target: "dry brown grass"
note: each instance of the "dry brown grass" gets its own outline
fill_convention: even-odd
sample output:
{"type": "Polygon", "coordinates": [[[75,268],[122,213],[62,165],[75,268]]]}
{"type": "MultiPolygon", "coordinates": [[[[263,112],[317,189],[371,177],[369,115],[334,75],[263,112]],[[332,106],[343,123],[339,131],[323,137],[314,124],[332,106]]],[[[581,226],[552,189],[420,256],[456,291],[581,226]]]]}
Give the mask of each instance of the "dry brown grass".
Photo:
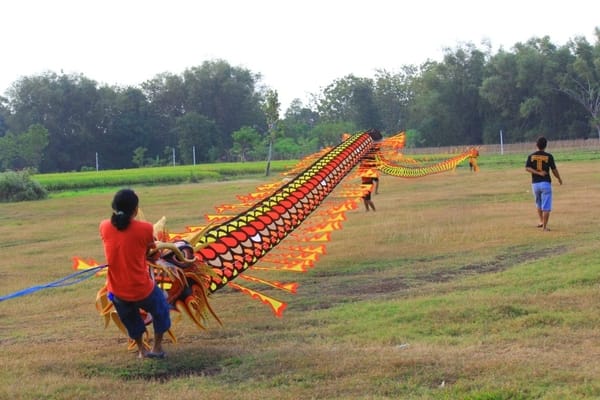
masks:
{"type": "MultiPolygon", "coordinates": [[[[0,303],[0,398],[47,399],[107,399],[127,397],[157,399],[284,399],[483,398],[487,399],[580,398],[600,397],[598,322],[600,258],[597,254],[598,200],[600,189],[600,171],[594,162],[559,163],[565,186],[555,186],[555,208],[550,221],[552,232],[544,233],[535,228],[536,218],[527,175],[522,169],[487,171],[483,159],[481,173],[471,174],[463,167],[452,173],[413,180],[383,177],[374,213],[358,209],[348,213],[342,230],[334,233],[326,254],[308,274],[276,276],[280,281],[300,281],[299,294],[290,297],[273,291],[267,292],[290,303],[282,319],[275,318],[263,304],[226,289],[213,295],[211,303],[226,325],[202,333],[186,320],[176,326],[180,344],[167,344],[168,360],[140,361],[125,350],[125,338],[112,326],[105,330],[94,307],[94,296],[102,281],[94,279],[63,289],[51,289],[0,303]]],[[[96,225],[108,214],[112,192],[18,204],[0,204],[0,295],[61,278],[70,273],[71,256],[78,255],[104,261],[96,225]]],[[[259,181],[138,188],[145,217],[153,221],[166,214],[174,231],[198,222],[218,204],[234,202],[235,195],[251,192],[259,181]]]]}

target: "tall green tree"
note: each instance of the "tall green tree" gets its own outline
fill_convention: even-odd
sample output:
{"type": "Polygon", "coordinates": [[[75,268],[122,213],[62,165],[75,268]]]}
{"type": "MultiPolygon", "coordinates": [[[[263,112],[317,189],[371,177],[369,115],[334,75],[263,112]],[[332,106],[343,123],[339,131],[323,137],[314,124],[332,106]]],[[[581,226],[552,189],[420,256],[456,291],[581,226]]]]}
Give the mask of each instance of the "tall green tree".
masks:
{"type": "Polygon", "coordinates": [[[17,136],[11,132],[7,132],[4,136],[0,137],[0,172],[8,170],[11,170],[15,168],[15,162],[19,160],[17,136]]]}
{"type": "Polygon", "coordinates": [[[415,87],[415,98],[411,115],[412,127],[422,133],[424,142],[428,146],[438,146],[462,144],[477,144],[482,142],[481,135],[483,120],[479,94],[479,88],[483,79],[483,73],[487,54],[479,50],[472,44],[465,44],[453,50],[447,48],[443,61],[427,63],[422,66],[422,74],[415,87]]]}
{"type": "Polygon", "coordinates": [[[313,152],[321,149],[325,147],[336,146],[341,142],[342,134],[345,133],[353,133],[358,131],[358,129],[354,123],[345,121],[347,122],[322,122],[316,125],[310,132],[310,140],[315,146],[313,152]]]}
{"type": "Polygon", "coordinates": [[[515,142],[520,140],[521,135],[519,111],[522,95],[520,86],[517,82],[518,75],[516,57],[513,53],[507,52],[502,49],[490,59],[486,66],[486,76],[481,84],[479,92],[483,103],[482,107],[484,114],[485,122],[483,128],[483,143],[497,143],[501,130],[507,142],[515,142]]]}
{"type": "Polygon", "coordinates": [[[249,127],[243,127],[232,134],[234,143],[232,150],[235,155],[239,158],[239,161],[244,162],[253,159],[252,154],[256,152],[257,147],[263,143],[260,133],[253,128],[249,127]]]}
{"type": "Polygon", "coordinates": [[[157,155],[161,153],[166,146],[177,147],[177,139],[170,134],[178,118],[182,117],[188,111],[185,106],[187,99],[187,91],[184,82],[183,77],[170,73],[162,73],[157,75],[152,79],[142,83],[141,88],[149,104],[150,113],[153,115],[155,123],[153,125],[153,144],[149,143],[147,146],[151,154],[157,155]]]}
{"type": "Polygon", "coordinates": [[[313,153],[312,149],[308,152],[305,146],[306,143],[303,140],[299,143],[292,138],[284,137],[277,140],[274,145],[274,152],[278,158],[283,159],[298,159],[307,154],[313,153]]]}
{"type": "Polygon", "coordinates": [[[77,170],[82,166],[93,162],[94,154],[89,145],[95,133],[96,125],[94,118],[90,118],[90,110],[93,110],[97,97],[96,83],[80,75],[68,75],[49,72],[38,76],[25,77],[16,82],[9,90],[9,107],[12,111],[10,122],[11,132],[26,132],[29,126],[39,124],[45,127],[49,134],[49,142],[46,156],[42,161],[40,168],[41,172],[77,170]]]}
{"type": "Polygon", "coordinates": [[[195,112],[189,112],[177,119],[172,134],[177,138],[177,142],[180,158],[184,164],[192,164],[195,157],[195,162],[199,163],[214,162],[218,154],[216,150],[221,147],[219,142],[221,138],[216,123],[206,117],[195,112]]]}
{"type": "Polygon", "coordinates": [[[309,131],[319,122],[320,118],[319,114],[315,111],[304,105],[301,100],[296,98],[291,102],[286,111],[283,118],[280,122],[281,131],[284,138],[291,138],[297,142],[302,138],[306,137],[309,131]]]}
{"type": "Polygon", "coordinates": [[[491,58],[487,66],[486,77],[481,86],[480,94],[486,105],[486,121],[485,132],[486,142],[496,142],[499,130],[503,131],[504,136],[509,142],[530,141],[541,134],[557,139],[566,139],[574,137],[581,133],[582,110],[577,110],[573,101],[561,91],[559,83],[572,59],[569,49],[564,46],[559,48],[550,42],[548,37],[533,38],[524,43],[517,43],[512,53],[501,52],[491,58]]]}
{"type": "Polygon", "coordinates": [[[523,138],[528,141],[533,140],[542,133],[556,139],[567,139],[563,135],[566,130],[563,117],[566,112],[573,107],[573,103],[562,93],[558,90],[557,79],[560,73],[566,66],[567,60],[563,56],[568,56],[568,52],[564,53],[553,44],[547,36],[542,38],[533,38],[523,44],[517,42],[515,49],[517,68],[517,83],[522,90],[522,95],[519,108],[519,117],[521,124],[523,138]]]}
{"type": "Polygon", "coordinates": [[[9,118],[11,114],[9,109],[8,106],[8,99],[5,97],[0,96],[0,137],[4,136],[8,131],[9,130],[8,121],[9,118]]]}
{"type": "Polygon", "coordinates": [[[410,107],[414,97],[414,91],[413,82],[417,75],[417,70],[415,66],[408,65],[401,68],[400,72],[396,73],[392,73],[385,70],[378,70],[375,77],[375,83],[374,96],[379,115],[381,119],[382,131],[389,134],[393,134],[406,129],[410,107]]]}
{"type": "Polygon", "coordinates": [[[133,164],[138,167],[144,167],[148,161],[146,157],[147,148],[143,147],[139,147],[135,149],[134,148],[134,153],[132,159],[133,164]]]}
{"type": "Polygon", "coordinates": [[[359,129],[382,128],[381,121],[375,98],[374,87],[372,79],[366,78],[360,78],[351,74],[335,81],[324,89],[322,97],[318,102],[318,111],[321,116],[321,120],[332,122],[341,122],[345,121],[353,123],[359,129]]]}
{"type": "Polygon", "coordinates": [[[220,142],[223,146],[222,153],[225,154],[233,146],[232,133],[244,126],[256,127],[262,131],[266,130],[264,115],[261,108],[263,97],[262,93],[256,88],[261,76],[243,68],[232,66],[224,60],[205,61],[201,66],[188,69],[183,74],[183,82],[186,92],[186,99],[184,105],[185,112],[195,112],[209,119],[214,121],[222,137],[220,142]]]}
{"type": "Polygon", "coordinates": [[[596,41],[594,45],[590,44],[584,37],[579,37],[574,39],[570,42],[569,46],[575,57],[572,62],[568,65],[567,71],[560,77],[560,89],[582,106],[589,115],[589,125],[595,129],[600,140],[600,28],[595,28],[596,41]]]}
{"type": "Polygon", "coordinates": [[[134,166],[133,159],[135,150],[139,147],[147,147],[153,140],[153,125],[154,119],[145,95],[139,88],[131,87],[113,89],[104,91],[106,98],[105,111],[108,115],[101,133],[99,133],[97,149],[100,164],[102,169],[109,169],[130,168],[134,166]]]}
{"type": "Polygon", "coordinates": [[[28,131],[17,135],[10,132],[0,138],[0,170],[18,170],[26,168],[30,168],[38,170],[48,144],[48,131],[41,125],[37,124],[29,127],[28,131]]]}
{"type": "Polygon", "coordinates": [[[44,157],[45,151],[49,143],[49,135],[47,129],[43,126],[39,124],[36,124],[29,127],[28,131],[18,136],[17,140],[20,156],[23,161],[23,167],[33,168],[33,169],[38,170],[44,157]]]}

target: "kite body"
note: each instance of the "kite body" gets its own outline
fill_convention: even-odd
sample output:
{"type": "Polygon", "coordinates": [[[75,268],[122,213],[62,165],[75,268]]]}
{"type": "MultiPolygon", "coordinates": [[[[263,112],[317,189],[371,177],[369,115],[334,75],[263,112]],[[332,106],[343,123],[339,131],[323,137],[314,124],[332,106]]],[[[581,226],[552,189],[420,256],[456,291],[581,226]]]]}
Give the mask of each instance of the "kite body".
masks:
{"type": "MultiPolygon", "coordinates": [[[[392,161],[393,155],[404,145],[404,133],[384,140],[377,130],[347,136],[343,142],[333,148],[323,150],[316,159],[305,159],[287,180],[280,183],[258,187],[258,192],[239,197],[241,204],[217,207],[217,215],[206,215],[207,225],[189,227],[185,233],[168,233],[164,217],[155,224],[155,235],[159,240],[156,252],[148,259],[148,265],[157,283],[164,291],[174,313],[185,314],[201,329],[206,329],[209,316],[221,323],[207,301],[213,293],[226,286],[236,289],[268,305],[276,316],[281,316],[287,304],[249,287],[257,284],[264,285],[290,293],[296,293],[297,284],[266,280],[249,274],[263,270],[302,272],[308,270],[324,252],[323,242],[329,241],[331,232],[342,227],[346,211],[355,209],[365,189],[359,184],[344,186],[336,195],[336,200],[323,204],[336,187],[352,172],[356,176],[381,173],[403,177],[418,177],[450,170],[472,153],[472,149],[458,156],[432,166],[420,166],[414,163],[392,161]],[[251,285],[233,282],[238,278],[251,285]]],[[[107,324],[112,321],[125,333],[104,286],[98,293],[96,300],[97,308],[107,324]]],[[[75,258],[75,269],[97,267],[97,263],[75,258]]],[[[171,340],[176,341],[175,335],[170,331],[171,340]]],[[[152,316],[147,316],[149,324],[152,316]]]]}

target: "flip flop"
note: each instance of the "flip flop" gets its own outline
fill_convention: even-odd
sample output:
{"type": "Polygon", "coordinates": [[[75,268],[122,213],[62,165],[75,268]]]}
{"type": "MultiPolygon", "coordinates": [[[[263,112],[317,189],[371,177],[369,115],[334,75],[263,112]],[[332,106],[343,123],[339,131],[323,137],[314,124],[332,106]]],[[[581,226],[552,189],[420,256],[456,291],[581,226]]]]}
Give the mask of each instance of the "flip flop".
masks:
{"type": "Polygon", "coordinates": [[[157,353],[153,352],[149,352],[144,355],[148,358],[155,359],[164,359],[166,355],[165,356],[165,352],[161,352],[157,353]]]}
{"type": "Polygon", "coordinates": [[[543,226],[543,224],[541,223],[537,225],[538,228],[542,228],[543,226]]]}

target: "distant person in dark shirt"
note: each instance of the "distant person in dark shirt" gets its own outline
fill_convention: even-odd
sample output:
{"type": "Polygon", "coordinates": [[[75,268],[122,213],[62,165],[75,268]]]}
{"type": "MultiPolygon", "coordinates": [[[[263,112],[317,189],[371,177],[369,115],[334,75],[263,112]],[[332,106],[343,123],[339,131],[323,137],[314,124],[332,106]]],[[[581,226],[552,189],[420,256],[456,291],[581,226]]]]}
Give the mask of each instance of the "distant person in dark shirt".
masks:
{"type": "Polygon", "coordinates": [[[369,170],[361,176],[361,184],[363,191],[362,197],[366,212],[370,210],[376,211],[374,203],[372,200],[372,194],[375,188],[374,178],[378,176],[372,171],[369,170]]]}
{"type": "Polygon", "coordinates": [[[553,155],[545,151],[547,144],[547,139],[543,136],[538,138],[536,143],[537,151],[528,155],[525,167],[526,171],[530,173],[532,178],[532,189],[535,199],[539,221],[537,226],[545,231],[549,231],[548,222],[552,206],[553,197],[550,170],[556,178],[561,186],[563,184],[562,179],[556,167],[553,155]]]}

